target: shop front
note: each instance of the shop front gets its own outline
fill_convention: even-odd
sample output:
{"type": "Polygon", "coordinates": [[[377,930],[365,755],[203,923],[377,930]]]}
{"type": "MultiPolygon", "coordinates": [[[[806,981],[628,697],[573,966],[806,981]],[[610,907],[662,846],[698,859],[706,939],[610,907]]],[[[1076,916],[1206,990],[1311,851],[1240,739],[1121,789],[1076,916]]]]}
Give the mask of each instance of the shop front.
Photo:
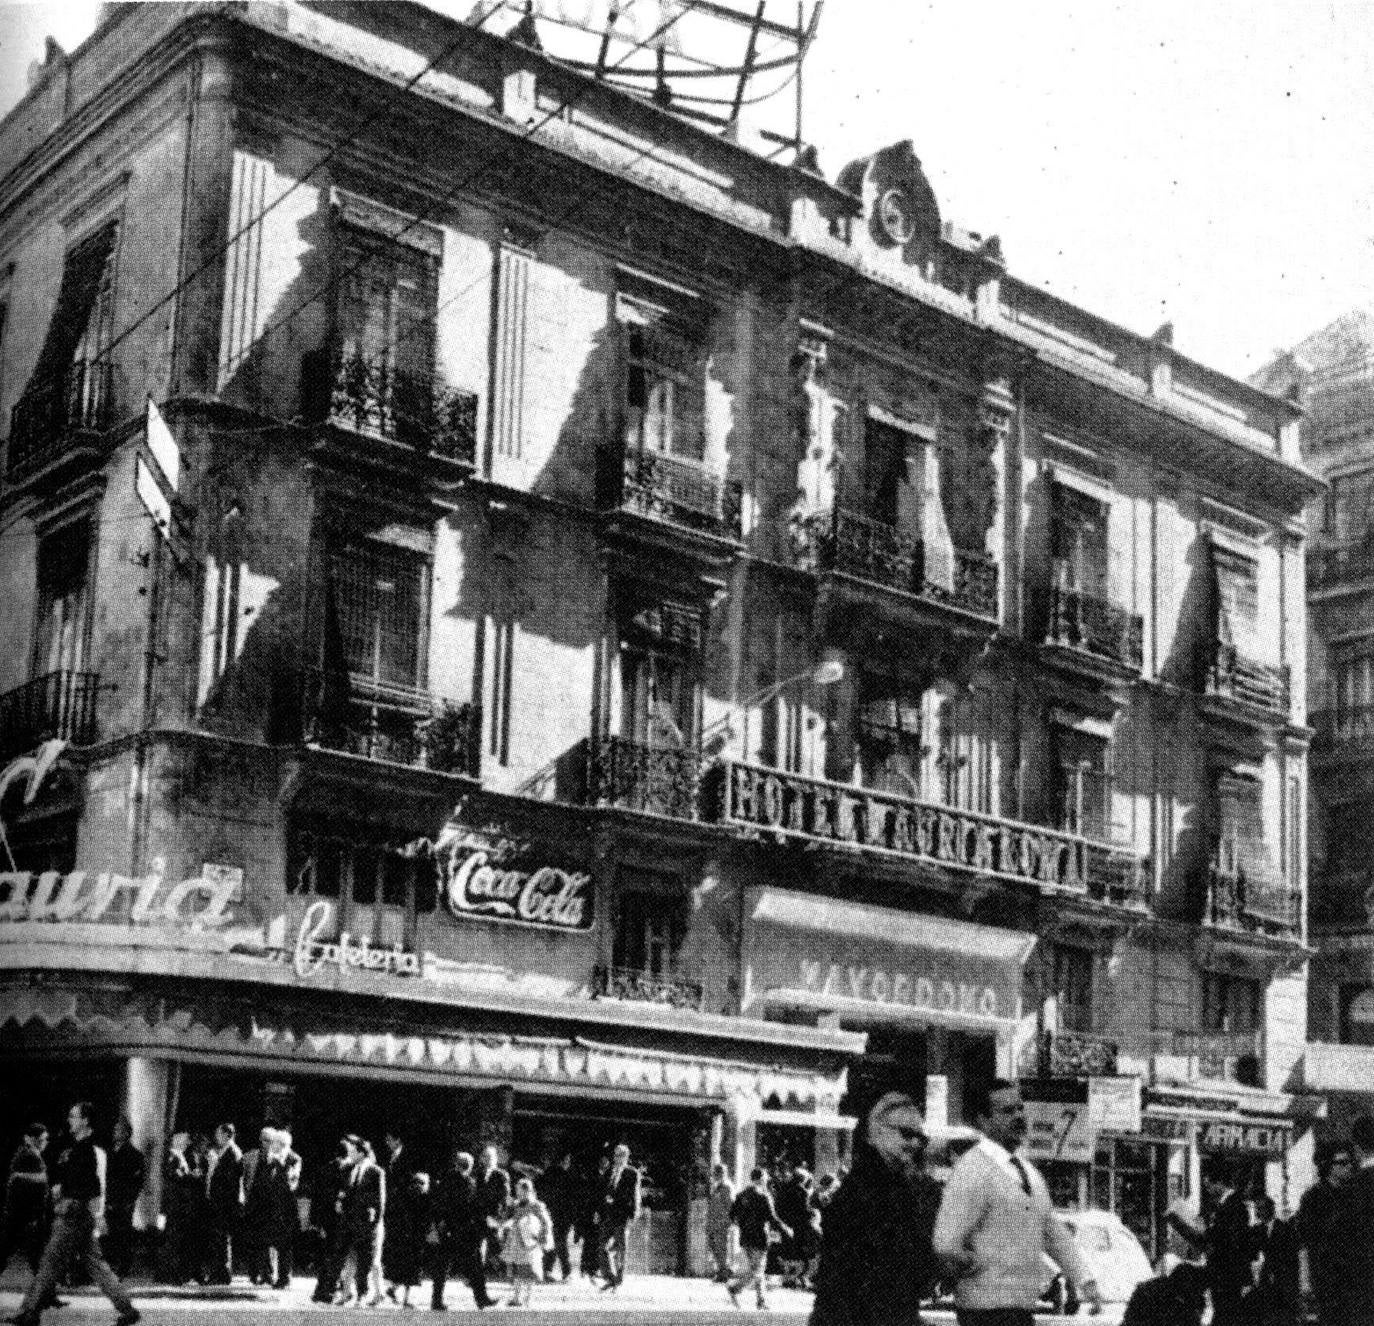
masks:
{"type": "Polygon", "coordinates": [[[969,1119],[970,1105],[994,1076],[1008,1073],[1019,1023],[1022,968],[1037,939],[1033,934],[763,886],[746,893],[743,957],[743,1011],[778,1021],[805,1022],[866,1032],[868,1049],[852,1064],[838,1119],[799,1128],[790,1120],[760,1132],[759,1152],[779,1151],[814,1163],[820,1173],[831,1169],[847,1156],[852,1126],[884,1091],[902,1090],[913,1096],[935,1126],[969,1119]]]}

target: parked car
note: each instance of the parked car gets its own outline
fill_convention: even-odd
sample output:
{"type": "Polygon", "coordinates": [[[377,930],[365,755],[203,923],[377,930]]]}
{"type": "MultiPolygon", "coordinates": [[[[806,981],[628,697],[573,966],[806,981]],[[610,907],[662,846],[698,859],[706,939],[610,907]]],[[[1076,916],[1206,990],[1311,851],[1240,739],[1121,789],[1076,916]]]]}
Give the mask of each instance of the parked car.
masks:
{"type": "MultiPolygon", "coordinates": [[[[1137,1285],[1152,1277],[1153,1272],[1146,1254],[1136,1237],[1114,1213],[1092,1209],[1056,1212],[1073,1236],[1088,1271],[1096,1280],[1104,1303],[1125,1303],[1137,1285]]],[[[1078,1309],[1077,1295],[1050,1259],[1046,1257],[1047,1281],[1043,1296],[1057,1312],[1072,1314],[1078,1309]]]]}

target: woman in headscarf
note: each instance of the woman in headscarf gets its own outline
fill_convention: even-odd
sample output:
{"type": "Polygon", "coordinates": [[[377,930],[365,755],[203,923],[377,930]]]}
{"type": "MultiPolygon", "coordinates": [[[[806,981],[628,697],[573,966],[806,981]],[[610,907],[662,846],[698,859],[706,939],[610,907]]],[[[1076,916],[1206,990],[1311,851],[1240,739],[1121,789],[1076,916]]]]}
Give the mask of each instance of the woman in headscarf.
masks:
{"type": "Polygon", "coordinates": [[[881,1097],[868,1113],[851,1169],[825,1213],[811,1326],[921,1326],[920,1304],[941,1272],[932,1248],[932,1234],[940,1200],[940,1185],[925,1171],[925,1152],[928,1140],[923,1116],[911,1097],[894,1091],[881,1097]]]}

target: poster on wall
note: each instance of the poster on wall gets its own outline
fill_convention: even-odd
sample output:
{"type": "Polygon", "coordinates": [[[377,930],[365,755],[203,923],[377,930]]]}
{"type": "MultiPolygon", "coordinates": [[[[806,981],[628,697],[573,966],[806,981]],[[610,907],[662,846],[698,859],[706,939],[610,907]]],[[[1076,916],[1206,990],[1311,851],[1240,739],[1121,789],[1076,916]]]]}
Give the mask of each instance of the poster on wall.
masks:
{"type": "Polygon", "coordinates": [[[1053,1161],[1088,1164],[1092,1163],[1096,1144],[1097,1130],[1092,1121],[1090,1107],[1086,1102],[1060,1102],[1027,1100],[1025,1104],[1027,1127],[1025,1153],[1036,1162],[1053,1161]]]}

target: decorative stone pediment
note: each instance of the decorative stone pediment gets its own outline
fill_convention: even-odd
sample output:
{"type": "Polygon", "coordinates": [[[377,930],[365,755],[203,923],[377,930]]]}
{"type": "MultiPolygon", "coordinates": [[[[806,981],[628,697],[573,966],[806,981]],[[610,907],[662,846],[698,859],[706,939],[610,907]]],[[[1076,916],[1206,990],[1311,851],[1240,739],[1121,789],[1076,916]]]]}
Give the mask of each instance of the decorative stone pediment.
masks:
{"type": "Polygon", "coordinates": [[[934,190],[908,138],[846,165],[837,182],[840,187],[860,198],[867,236],[876,252],[890,254],[925,277],[971,297],[974,286],[1004,268],[999,239],[986,237],[943,220],[934,190]]]}

